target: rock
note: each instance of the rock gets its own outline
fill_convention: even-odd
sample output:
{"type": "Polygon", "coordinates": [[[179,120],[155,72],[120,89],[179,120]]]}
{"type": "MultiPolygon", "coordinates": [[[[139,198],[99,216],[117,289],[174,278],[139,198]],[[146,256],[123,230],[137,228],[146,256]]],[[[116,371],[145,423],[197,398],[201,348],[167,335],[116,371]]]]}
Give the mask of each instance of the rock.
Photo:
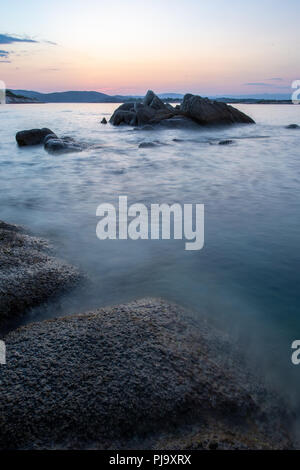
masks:
{"type": "Polygon", "coordinates": [[[51,138],[51,136],[47,136],[47,139],[44,144],[44,148],[50,153],[56,154],[57,153],[63,153],[80,152],[84,149],[83,145],[76,142],[72,139],[68,138],[51,138]]]}
{"type": "Polygon", "coordinates": [[[208,327],[205,322],[197,323],[184,311],[161,300],[143,299],[129,304],[42,322],[32,323],[5,336],[7,356],[5,367],[0,367],[1,392],[0,397],[0,449],[86,449],[137,448],[142,449],[189,448],[187,433],[194,435],[193,445],[204,436],[210,436],[206,445],[213,439],[222,449],[227,434],[227,448],[258,448],[285,448],[293,446],[288,438],[290,428],[284,421],[269,394],[245,368],[242,354],[232,355],[230,344],[223,334],[208,327]]]}
{"type": "Polygon", "coordinates": [[[165,106],[168,110],[173,112],[177,109],[173,107],[170,103],[166,103],[165,106]]]}
{"type": "Polygon", "coordinates": [[[53,257],[52,251],[45,240],[28,235],[24,229],[20,227],[0,222],[0,263],[1,267],[0,282],[0,323],[9,320],[16,315],[24,313],[28,309],[37,305],[66,288],[76,283],[79,279],[79,273],[77,269],[53,257]]]}
{"type": "Polygon", "coordinates": [[[159,127],[161,127],[173,129],[192,129],[199,130],[199,124],[194,121],[191,119],[181,115],[177,115],[173,116],[168,119],[163,120],[159,122],[159,127]]]}
{"type": "Polygon", "coordinates": [[[154,109],[141,103],[136,103],[134,108],[136,115],[137,125],[140,126],[144,125],[151,122],[154,118],[156,113],[154,109]]]}
{"type": "Polygon", "coordinates": [[[19,146],[23,146],[38,145],[43,143],[46,136],[50,134],[54,134],[55,135],[52,130],[45,128],[41,128],[43,129],[34,129],[21,131],[16,134],[16,140],[19,146]]]}
{"type": "Polygon", "coordinates": [[[41,129],[34,129],[26,131],[21,131],[16,134],[16,139],[20,147],[21,146],[36,145],[40,144],[44,144],[44,148],[50,153],[61,153],[78,152],[82,151],[85,147],[84,145],[74,141],[74,139],[66,137],[60,138],[52,131],[46,128],[41,129]]]}
{"type": "Polygon", "coordinates": [[[255,123],[250,117],[233,107],[225,103],[219,102],[191,94],[186,94],[183,99],[180,109],[184,115],[195,120],[197,122],[202,125],[214,125],[240,123],[255,123]]]}
{"type": "Polygon", "coordinates": [[[233,107],[224,103],[218,102],[190,94],[185,95],[182,103],[180,107],[176,106],[175,108],[169,104],[165,105],[156,94],[150,89],[144,98],[142,103],[124,103],[114,112],[109,121],[114,125],[118,125],[122,124],[143,126],[149,124],[151,125],[160,124],[166,127],[190,127],[192,122],[202,125],[208,125],[242,123],[255,123],[250,117],[233,107]]]}
{"type": "Polygon", "coordinates": [[[223,140],[219,142],[219,145],[229,145],[234,143],[234,141],[232,140],[223,140]]]}
{"type": "Polygon", "coordinates": [[[122,104],[117,108],[117,110],[128,111],[132,111],[134,110],[135,102],[126,102],[122,104]]]}
{"type": "Polygon", "coordinates": [[[299,129],[300,127],[299,125],[295,124],[291,124],[285,127],[288,129],[299,129]]]}
{"type": "Polygon", "coordinates": [[[167,108],[166,106],[157,95],[156,96],[152,90],[148,90],[148,91],[145,97],[144,96],[143,104],[144,106],[148,106],[151,108],[155,110],[164,110],[164,112],[167,108]]]}
{"type": "Polygon", "coordinates": [[[134,126],[141,126],[157,124],[163,120],[171,118],[178,112],[173,107],[167,106],[155,95],[153,91],[149,90],[143,100],[143,102],[130,102],[124,103],[118,108],[114,112],[110,119],[110,123],[116,126],[123,124],[134,126]]]}
{"type": "Polygon", "coordinates": [[[113,114],[110,119],[110,123],[116,126],[118,126],[122,124],[125,124],[133,126],[137,125],[137,117],[135,112],[133,111],[127,110],[123,110],[118,108],[113,114]]]}
{"type": "Polygon", "coordinates": [[[105,117],[103,117],[102,121],[101,119],[101,124],[107,124],[107,121],[105,117]]]}
{"type": "Polygon", "coordinates": [[[53,139],[58,139],[58,136],[57,135],[53,133],[54,134],[50,134],[45,137],[43,141],[44,145],[50,140],[53,139]]]}
{"type": "Polygon", "coordinates": [[[139,148],[148,148],[155,147],[156,145],[156,143],[154,142],[143,142],[139,144],[139,148]]]}
{"type": "Polygon", "coordinates": [[[146,131],[152,131],[154,130],[154,126],[153,126],[150,124],[144,124],[146,125],[141,127],[137,127],[133,130],[146,131]]]}

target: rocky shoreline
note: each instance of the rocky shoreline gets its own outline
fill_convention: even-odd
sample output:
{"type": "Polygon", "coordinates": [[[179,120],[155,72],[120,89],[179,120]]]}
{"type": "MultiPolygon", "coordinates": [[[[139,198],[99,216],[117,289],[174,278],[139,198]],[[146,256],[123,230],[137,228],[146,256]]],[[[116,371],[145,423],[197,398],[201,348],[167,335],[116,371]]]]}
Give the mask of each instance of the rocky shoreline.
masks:
{"type": "Polygon", "coordinates": [[[204,322],[199,326],[183,309],[159,299],[144,299],[127,304],[52,320],[33,323],[8,334],[5,338],[8,364],[0,369],[1,384],[0,449],[103,449],[148,448],[158,449],[181,448],[260,449],[293,448],[288,424],[289,419],[282,406],[245,368],[241,359],[234,354],[229,340],[204,322]]]}
{"type": "Polygon", "coordinates": [[[0,263],[1,267],[0,278],[0,327],[7,322],[13,320],[16,316],[21,315],[29,309],[70,288],[78,283],[81,277],[78,269],[55,257],[53,247],[45,240],[31,235],[22,227],[0,221],[0,263]]]}
{"type": "MultiPolygon", "coordinates": [[[[0,367],[0,449],[7,449],[273,449],[294,448],[293,438],[289,432],[292,418],[278,398],[256,377],[246,368],[242,353],[233,347],[230,339],[203,320],[198,324],[186,310],[163,300],[148,298],[91,312],[38,322],[16,329],[4,337],[7,353],[7,364],[0,367]]],[[[28,235],[22,228],[0,222],[0,253],[2,265],[0,299],[2,321],[8,316],[23,313],[32,305],[43,302],[78,280],[79,274],[77,270],[49,254],[46,241],[28,235]]]]}

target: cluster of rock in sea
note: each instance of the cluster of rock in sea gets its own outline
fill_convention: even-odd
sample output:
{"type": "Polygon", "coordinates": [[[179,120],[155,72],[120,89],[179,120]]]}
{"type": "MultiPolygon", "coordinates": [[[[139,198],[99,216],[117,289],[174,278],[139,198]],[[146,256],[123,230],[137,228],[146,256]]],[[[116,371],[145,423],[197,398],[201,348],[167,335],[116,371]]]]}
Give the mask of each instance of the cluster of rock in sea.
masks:
{"type": "Polygon", "coordinates": [[[47,128],[40,129],[32,129],[28,130],[20,131],[16,134],[16,141],[20,147],[36,145],[44,145],[45,150],[51,153],[62,153],[75,152],[82,151],[85,146],[81,143],[76,142],[73,138],[69,137],[59,137],[51,130],[47,128]]]}
{"type": "MultiPolygon", "coordinates": [[[[204,318],[197,322],[184,310],[161,299],[144,299],[127,304],[30,324],[13,330],[4,336],[7,352],[6,365],[0,365],[0,449],[273,449],[282,449],[298,447],[291,432],[293,419],[282,402],[248,369],[241,350],[235,351],[229,339],[208,324],[204,318]]],[[[78,269],[57,258],[47,241],[33,236],[21,227],[0,222],[0,329],[12,319],[27,313],[33,307],[44,304],[67,289],[75,288],[82,279],[78,269]]],[[[123,124],[145,129],[155,126],[183,127],[254,122],[251,118],[231,106],[192,95],[185,95],[182,104],[176,107],[164,103],[150,90],[142,103],[124,103],[112,115],[110,123],[117,126],[123,124]]],[[[79,151],[84,146],[68,138],[59,138],[50,128],[17,132],[16,138],[19,146],[42,145],[50,152],[79,151]]],[[[232,140],[223,140],[219,144],[230,145],[232,140]]]]}
{"type": "MultiPolygon", "coordinates": [[[[254,120],[250,117],[232,106],[225,103],[212,100],[195,95],[189,94],[185,95],[181,104],[174,107],[168,103],[165,104],[153,91],[149,90],[144,98],[142,102],[137,101],[133,102],[125,102],[116,109],[109,120],[110,124],[115,126],[126,125],[131,126],[136,129],[151,130],[155,127],[170,128],[191,128],[198,129],[204,126],[214,126],[238,124],[253,124],[254,120]]],[[[59,137],[51,130],[47,128],[33,129],[20,131],[16,135],[16,139],[19,146],[44,145],[44,148],[50,153],[60,153],[79,152],[89,147],[86,143],[79,142],[70,137],[59,137]]],[[[141,148],[151,147],[155,147],[155,142],[145,142],[140,145],[141,148]]],[[[228,140],[220,141],[220,145],[225,145],[232,144],[233,140],[228,140]]],[[[300,127],[296,124],[289,124],[286,129],[297,129],[300,127]]],[[[104,116],[100,124],[107,124],[107,120],[104,116]]]]}
{"type": "MultiPolygon", "coordinates": [[[[152,128],[153,125],[182,128],[189,127],[199,127],[199,125],[212,125],[242,123],[254,123],[252,119],[232,106],[196,96],[190,94],[185,96],[181,105],[174,107],[169,104],[164,104],[160,99],[153,91],[149,90],[146,95],[142,103],[138,102],[127,102],[121,105],[112,115],[109,122],[113,125],[127,124],[133,126],[140,126],[152,128]]],[[[16,135],[16,141],[20,147],[35,145],[44,145],[45,150],[51,153],[64,153],[81,151],[88,146],[69,137],[59,137],[51,130],[47,128],[33,129],[20,131],[16,135]]],[[[105,116],[100,123],[107,124],[105,116]]]]}
{"type": "Polygon", "coordinates": [[[125,124],[133,126],[156,125],[158,124],[171,127],[186,127],[198,125],[202,126],[207,125],[225,125],[239,123],[245,124],[254,123],[253,119],[235,108],[225,103],[219,102],[198,96],[190,94],[185,95],[181,104],[174,107],[172,105],[163,103],[161,99],[150,89],[144,98],[142,102],[127,102],[117,108],[110,119],[110,123],[117,126],[121,124],[125,124]]]}

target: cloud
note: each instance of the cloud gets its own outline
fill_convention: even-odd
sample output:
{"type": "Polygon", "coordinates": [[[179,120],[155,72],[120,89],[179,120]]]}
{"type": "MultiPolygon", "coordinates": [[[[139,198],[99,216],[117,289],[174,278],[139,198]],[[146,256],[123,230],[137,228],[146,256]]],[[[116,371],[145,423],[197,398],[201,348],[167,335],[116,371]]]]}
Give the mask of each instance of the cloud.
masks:
{"type": "Polygon", "coordinates": [[[274,83],[256,82],[248,82],[250,83],[245,83],[242,85],[247,86],[262,87],[275,89],[280,90],[278,89],[285,90],[290,90],[290,86],[286,86],[284,85],[282,86],[274,83]]]}
{"type": "Polygon", "coordinates": [[[35,40],[27,37],[21,37],[8,35],[4,34],[0,34],[0,44],[4,44],[21,43],[37,43],[39,42],[35,40]]]}
{"type": "Polygon", "coordinates": [[[4,50],[0,50],[0,57],[8,58],[9,54],[9,51],[4,50]]]}
{"type": "MultiPolygon", "coordinates": [[[[31,38],[27,36],[10,35],[6,34],[0,34],[0,45],[4,44],[6,45],[10,45],[16,43],[27,43],[34,44],[43,43],[51,45],[57,45],[57,44],[51,41],[43,40],[39,41],[31,38]]],[[[23,56],[29,54],[29,51],[24,50],[19,53],[17,53],[13,51],[1,50],[0,48],[0,62],[3,63],[11,63],[10,58],[10,54],[14,54],[14,56],[23,56]]]]}
{"type": "Polygon", "coordinates": [[[269,78],[271,79],[267,79],[270,81],[283,81],[283,78],[269,78]]]}
{"type": "Polygon", "coordinates": [[[47,44],[57,46],[58,44],[52,41],[46,40],[42,41],[47,44]]]}
{"type": "Polygon", "coordinates": [[[257,86],[270,87],[274,87],[274,85],[272,84],[267,83],[263,82],[249,82],[251,83],[246,83],[243,85],[248,86],[257,86]]]}

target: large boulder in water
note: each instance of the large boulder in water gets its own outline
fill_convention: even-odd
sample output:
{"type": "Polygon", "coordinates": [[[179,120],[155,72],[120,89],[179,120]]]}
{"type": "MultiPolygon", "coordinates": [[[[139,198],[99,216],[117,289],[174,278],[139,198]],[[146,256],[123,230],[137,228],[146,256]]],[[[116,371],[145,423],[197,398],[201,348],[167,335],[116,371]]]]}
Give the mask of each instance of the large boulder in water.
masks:
{"type": "Polygon", "coordinates": [[[185,127],[189,127],[189,121],[202,125],[207,125],[243,123],[254,123],[254,121],[248,116],[235,108],[224,103],[214,101],[189,94],[185,96],[183,102],[180,107],[175,108],[169,104],[164,104],[160,98],[150,89],[144,98],[142,102],[135,103],[131,102],[122,104],[113,114],[110,119],[110,123],[117,126],[121,124],[144,126],[145,125],[161,124],[168,127],[180,127],[180,122],[185,127]]]}
{"type": "Polygon", "coordinates": [[[41,129],[37,129],[25,130],[21,131],[16,134],[16,140],[19,146],[24,146],[39,145],[44,143],[44,141],[45,137],[51,134],[55,135],[53,131],[47,128],[43,128],[41,129]]]}
{"type": "Polygon", "coordinates": [[[1,267],[0,280],[0,324],[11,319],[15,315],[24,313],[26,310],[37,305],[63,290],[75,284],[80,278],[78,270],[74,267],[58,259],[53,256],[53,251],[45,240],[31,236],[21,227],[4,223],[0,221],[0,263],[1,267]]]}
{"type": "Polygon", "coordinates": [[[49,153],[56,154],[65,153],[80,152],[86,148],[84,144],[76,142],[73,138],[69,137],[65,137],[59,138],[55,135],[48,135],[44,141],[44,147],[49,153]]]}
{"type": "Polygon", "coordinates": [[[246,123],[254,123],[253,119],[235,108],[225,103],[219,102],[191,94],[186,94],[183,99],[180,109],[184,115],[194,120],[202,125],[216,125],[223,124],[246,123]]]}

